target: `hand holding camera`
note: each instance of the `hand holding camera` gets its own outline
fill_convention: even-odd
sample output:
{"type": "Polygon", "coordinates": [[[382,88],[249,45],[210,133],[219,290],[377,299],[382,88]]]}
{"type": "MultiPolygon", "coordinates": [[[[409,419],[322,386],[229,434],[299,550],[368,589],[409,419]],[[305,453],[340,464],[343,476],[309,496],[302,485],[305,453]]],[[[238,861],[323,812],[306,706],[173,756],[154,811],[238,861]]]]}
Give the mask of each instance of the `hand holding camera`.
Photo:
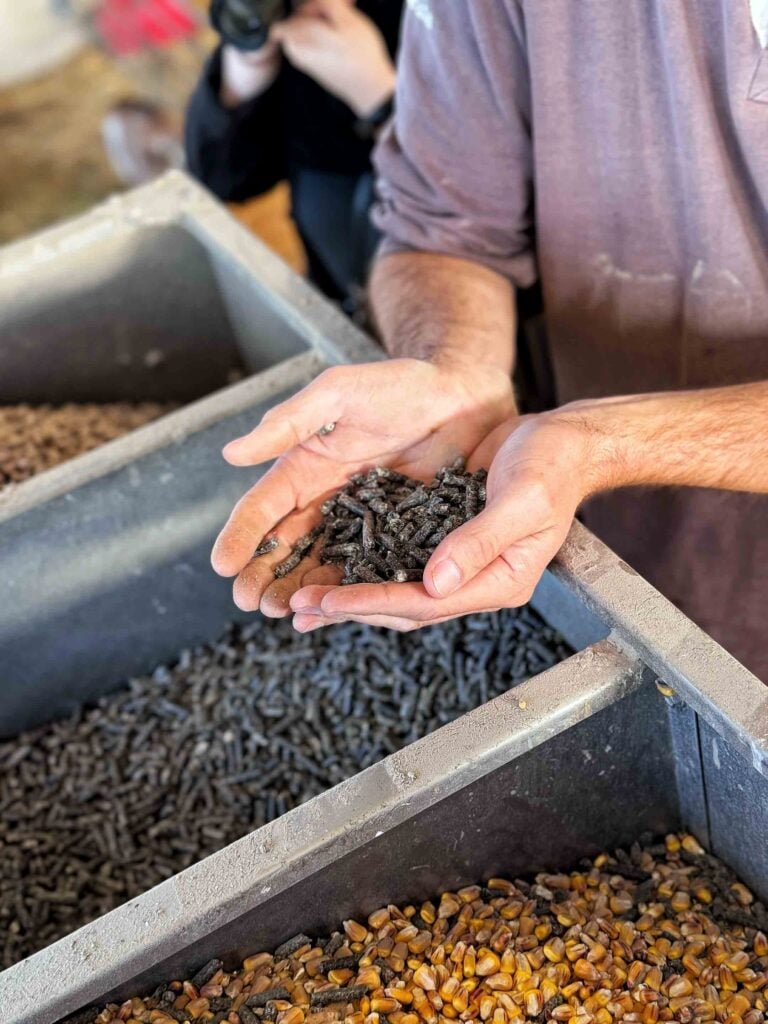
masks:
{"type": "Polygon", "coordinates": [[[348,105],[361,118],[367,117],[391,97],[395,87],[395,69],[380,31],[370,19],[356,8],[354,0],[305,0],[294,13],[285,17],[285,0],[215,0],[212,9],[212,21],[225,40],[222,80],[222,100],[229,105],[244,102],[267,89],[278,73],[281,51],[290,62],[348,105]]]}

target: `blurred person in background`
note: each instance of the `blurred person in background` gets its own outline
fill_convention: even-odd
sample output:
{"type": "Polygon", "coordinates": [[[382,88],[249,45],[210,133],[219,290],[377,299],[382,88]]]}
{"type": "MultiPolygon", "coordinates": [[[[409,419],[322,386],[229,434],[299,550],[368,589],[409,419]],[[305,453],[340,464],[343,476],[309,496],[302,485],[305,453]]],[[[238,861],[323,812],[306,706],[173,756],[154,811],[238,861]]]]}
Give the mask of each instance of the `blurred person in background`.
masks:
{"type": "Polygon", "coordinates": [[[378,130],[390,116],[395,88],[395,58],[403,4],[398,0],[305,0],[272,25],[264,45],[250,51],[223,41],[210,58],[189,105],[186,127],[186,153],[190,171],[224,201],[244,201],[267,191],[283,179],[290,183],[293,215],[307,254],[310,279],[351,313],[357,305],[379,237],[368,216],[373,200],[371,153],[378,130]]]}

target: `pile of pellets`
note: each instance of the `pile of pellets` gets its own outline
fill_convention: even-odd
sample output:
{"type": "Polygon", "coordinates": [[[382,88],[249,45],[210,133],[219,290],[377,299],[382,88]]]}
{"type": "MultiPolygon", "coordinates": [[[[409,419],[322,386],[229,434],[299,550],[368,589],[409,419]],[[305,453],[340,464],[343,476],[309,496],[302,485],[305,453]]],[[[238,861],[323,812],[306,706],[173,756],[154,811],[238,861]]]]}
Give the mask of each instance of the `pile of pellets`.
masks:
{"type": "Polygon", "coordinates": [[[0,955],[6,967],[278,816],[568,656],[566,644],[531,608],[463,619],[405,636],[352,623],[305,635],[296,634],[288,620],[233,629],[218,643],[183,653],[174,667],[163,667],[100,702],[98,706],[0,744],[0,955]]]}
{"type": "Polygon", "coordinates": [[[493,878],[417,905],[381,907],[364,920],[349,920],[329,936],[298,935],[271,952],[257,952],[232,971],[214,959],[189,980],[160,985],[152,995],[78,1015],[81,1024],[205,1022],[236,1024],[444,1024],[451,1022],[602,1024],[655,1024],[660,1021],[764,1024],[768,1008],[768,914],[726,866],[705,852],[692,835],[669,835],[664,842],[599,855],[570,873],[538,874],[532,880],[493,878]]]}
{"type": "MultiPolygon", "coordinates": [[[[422,581],[424,568],[433,552],[449,533],[477,515],[486,503],[486,469],[466,472],[464,459],[460,458],[453,464],[440,470],[431,482],[425,483],[385,467],[375,467],[367,473],[352,476],[348,485],[322,505],[323,520],[316,528],[296,543],[289,557],[275,567],[275,577],[280,578],[293,571],[306,556],[317,547],[321,563],[344,566],[343,584],[422,581]]],[[[271,538],[255,555],[268,554],[278,546],[277,538],[271,538]]]]}
{"type": "Polygon", "coordinates": [[[0,406],[0,489],[8,485],[21,482],[41,472],[97,447],[157,418],[175,407],[167,404],[118,402],[107,404],[67,404],[56,407],[48,405],[35,406],[25,405],[0,406]]]}

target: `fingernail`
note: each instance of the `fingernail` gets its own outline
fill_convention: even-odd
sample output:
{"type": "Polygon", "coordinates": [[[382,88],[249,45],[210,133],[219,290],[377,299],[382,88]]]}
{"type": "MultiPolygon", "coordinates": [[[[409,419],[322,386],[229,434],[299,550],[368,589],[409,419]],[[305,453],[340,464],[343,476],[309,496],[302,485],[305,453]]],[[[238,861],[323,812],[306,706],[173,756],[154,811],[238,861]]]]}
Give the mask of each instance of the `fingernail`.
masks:
{"type": "Polygon", "coordinates": [[[451,559],[445,559],[437,564],[432,572],[432,582],[435,589],[440,597],[446,597],[458,590],[462,582],[462,574],[457,564],[451,559]]]}

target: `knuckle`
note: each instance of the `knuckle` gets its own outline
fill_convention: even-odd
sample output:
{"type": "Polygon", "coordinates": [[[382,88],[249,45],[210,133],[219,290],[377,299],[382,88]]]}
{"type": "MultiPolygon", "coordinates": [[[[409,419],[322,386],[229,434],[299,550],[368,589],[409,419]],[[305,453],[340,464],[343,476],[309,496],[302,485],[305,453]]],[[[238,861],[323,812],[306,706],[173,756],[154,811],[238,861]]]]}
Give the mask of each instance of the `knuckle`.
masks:
{"type": "Polygon", "coordinates": [[[325,388],[335,390],[344,386],[347,382],[349,378],[349,368],[345,366],[332,366],[323,371],[316,379],[316,385],[321,385],[325,388]]]}

